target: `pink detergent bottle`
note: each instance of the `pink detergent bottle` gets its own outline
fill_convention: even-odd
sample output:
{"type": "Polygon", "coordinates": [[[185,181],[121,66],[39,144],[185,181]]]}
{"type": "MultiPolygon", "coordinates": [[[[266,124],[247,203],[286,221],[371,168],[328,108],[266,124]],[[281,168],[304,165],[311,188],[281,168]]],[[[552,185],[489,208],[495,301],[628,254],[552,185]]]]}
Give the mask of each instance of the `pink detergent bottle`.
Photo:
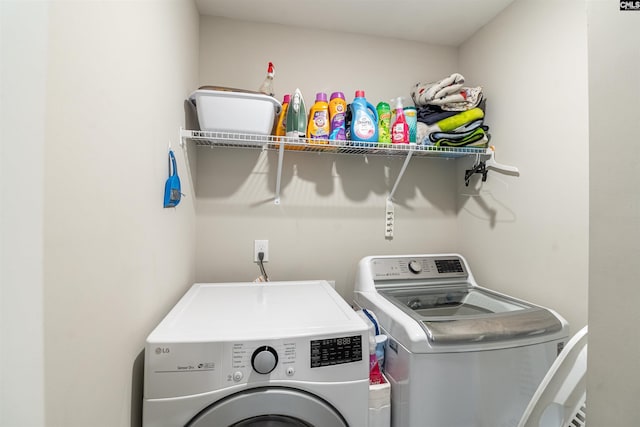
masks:
{"type": "Polygon", "coordinates": [[[392,126],[391,135],[392,143],[399,144],[404,144],[410,142],[409,133],[409,127],[404,114],[403,110],[402,97],[397,97],[399,98],[395,98],[396,104],[396,118],[392,126]]]}

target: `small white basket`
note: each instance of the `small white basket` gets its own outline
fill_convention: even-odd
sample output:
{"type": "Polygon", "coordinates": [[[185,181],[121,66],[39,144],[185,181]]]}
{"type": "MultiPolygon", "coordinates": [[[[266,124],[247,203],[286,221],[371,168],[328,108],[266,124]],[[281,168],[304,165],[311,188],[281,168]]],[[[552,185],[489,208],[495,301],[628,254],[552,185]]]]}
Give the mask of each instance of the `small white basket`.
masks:
{"type": "Polygon", "coordinates": [[[228,132],[234,133],[268,135],[272,132],[275,118],[282,108],[281,104],[273,97],[261,94],[201,89],[193,92],[190,96],[190,100],[195,101],[196,108],[200,130],[205,131],[228,132]]]}

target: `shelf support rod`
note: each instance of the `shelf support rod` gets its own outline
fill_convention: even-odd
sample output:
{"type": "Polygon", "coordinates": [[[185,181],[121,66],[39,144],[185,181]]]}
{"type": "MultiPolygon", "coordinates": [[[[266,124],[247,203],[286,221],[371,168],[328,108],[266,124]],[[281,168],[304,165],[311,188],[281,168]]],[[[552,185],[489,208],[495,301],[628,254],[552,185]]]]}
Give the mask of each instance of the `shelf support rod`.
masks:
{"type": "Polygon", "coordinates": [[[179,137],[179,143],[182,148],[184,148],[186,143],[185,140],[187,136],[187,134],[185,130],[180,126],[179,137]]]}
{"type": "Polygon", "coordinates": [[[391,191],[387,198],[387,200],[392,201],[394,195],[396,191],[400,181],[404,174],[412,156],[413,152],[413,148],[410,148],[402,167],[391,191]]]}
{"type": "Polygon", "coordinates": [[[284,152],[284,145],[285,147],[284,141],[281,140],[279,145],[278,162],[276,182],[275,197],[274,204],[279,205],[280,203],[281,178],[282,172],[284,152]]]}

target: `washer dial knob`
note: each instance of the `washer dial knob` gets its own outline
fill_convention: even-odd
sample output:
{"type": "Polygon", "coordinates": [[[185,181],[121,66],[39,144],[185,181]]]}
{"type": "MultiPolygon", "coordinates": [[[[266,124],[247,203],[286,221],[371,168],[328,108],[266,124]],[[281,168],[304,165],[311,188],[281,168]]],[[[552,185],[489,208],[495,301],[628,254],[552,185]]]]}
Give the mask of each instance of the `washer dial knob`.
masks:
{"type": "Polygon", "coordinates": [[[261,374],[267,374],[274,370],[278,362],[278,357],[277,353],[275,349],[269,346],[261,346],[256,349],[253,354],[251,358],[251,362],[253,369],[257,372],[261,374]]]}
{"type": "Polygon", "coordinates": [[[422,265],[419,261],[415,260],[411,260],[408,264],[409,269],[412,273],[417,274],[421,272],[422,270],[422,265]]]}

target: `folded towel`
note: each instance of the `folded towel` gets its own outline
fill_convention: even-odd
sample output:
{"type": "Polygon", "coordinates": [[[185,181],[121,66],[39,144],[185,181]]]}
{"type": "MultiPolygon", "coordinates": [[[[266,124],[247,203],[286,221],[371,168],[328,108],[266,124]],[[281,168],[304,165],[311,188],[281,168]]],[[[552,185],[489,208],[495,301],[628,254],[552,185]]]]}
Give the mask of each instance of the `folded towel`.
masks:
{"type": "Polygon", "coordinates": [[[425,126],[421,126],[420,133],[425,143],[427,143],[425,137],[426,137],[433,133],[442,132],[454,132],[459,128],[464,131],[464,126],[472,124],[479,120],[481,125],[484,117],[484,113],[482,109],[478,108],[475,108],[470,110],[458,113],[437,122],[431,125],[427,125],[421,122],[419,122],[425,126]]]}
{"type": "Polygon", "coordinates": [[[432,125],[443,119],[456,115],[459,112],[455,111],[444,111],[441,107],[437,106],[429,105],[424,106],[417,108],[417,121],[424,123],[428,125],[432,125]]]}
{"type": "Polygon", "coordinates": [[[484,113],[482,109],[476,107],[470,110],[464,111],[452,116],[439,121],[431,127],[433,132],[441,131],[446,132],[454,131],[455,129],[472,122],[484,118],[484,113]]]}
{"type": "Polygon", "coordinates": [[[463,126],[459,128],[452,132],[434,132],[429,134],[429,139],[434,142],[440,139],[445,139],[453,141],[460,141],[472,135],[479,128],[486,132],[490,128],[487,126],[482,126],[482,120],[477,120],[468,125],[463,126]]]}
{"type": "Polygon", "coordinates": [[[441,138],[434,141],[429,141],[434,145],[438,147],[465,147],[484,148],[488,147],[488,143],[490,139],[490,135],[484,131],[482,127],[475,129],[471,134],[460,140],[456,140],[448,138],[441,138]]]}
{"type": "Polygon", "coordinates": [[[455,73],[438,81],[425,84],[418,82],[411,91],[411,95],[415,105],[418,106],[422,106],[432,104],[434,100],[438,100],[447,99],[447,102],[459,102],[464,100],[460,94],[460,90],[462,89],[464,82],[464,78],[461,74],[455,73]]]}

